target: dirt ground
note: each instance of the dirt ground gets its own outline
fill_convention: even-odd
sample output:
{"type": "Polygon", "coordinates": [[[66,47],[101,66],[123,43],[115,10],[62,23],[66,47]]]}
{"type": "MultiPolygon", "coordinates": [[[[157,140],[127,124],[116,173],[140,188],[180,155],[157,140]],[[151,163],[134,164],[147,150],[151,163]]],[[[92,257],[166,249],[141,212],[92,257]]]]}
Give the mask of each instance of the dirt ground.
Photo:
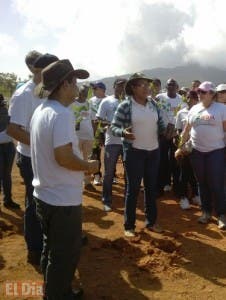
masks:
{"type": "MultiPolygon", "coordinates": [[[[123,237],[123,196],[124,190],[122,176],[122,169],[119,162],[117,169],[120,179],[119,184],[113,186],[113,212],[105,213],[102,208],[101,197],[101,186],[97,192],[84,192],[84,219],[83,228],[88,237],[88,244],[82,248],[82,253],[79,267],[74,279],[74,286],[82,285],[85,291],[84,300],[104,299],[109,300],[181,299],[190,300],[219,300],[226,299],[226,233],[219,230],[215,224],[216,220],[206,226],[197,223],[197,218],[200,214],[200,209],[194,205],[189,211],[181,211],[176,199],[169,193],[158,199],[159,213],[159,222],[165,230],[163,234],[150,233],[144,229],[143,200],[143,193],[140,191],[137,213],[137,228],[138,236],[131,241],[123,237]]],[[[42,299],[41,297],[11,296],[5,296],[5,290],[6,282],[24,282],[28,281],[37,282],[42,281],[42,276],[37,269],[26,263],[26,250],[23,235],[24,186],[15,166],[13,172],[13,198],[21,204],[22,210],[12,211],[2,207],[0,214],[0,300],[15,299],[19,300],[26,299],[42,299]]]]}

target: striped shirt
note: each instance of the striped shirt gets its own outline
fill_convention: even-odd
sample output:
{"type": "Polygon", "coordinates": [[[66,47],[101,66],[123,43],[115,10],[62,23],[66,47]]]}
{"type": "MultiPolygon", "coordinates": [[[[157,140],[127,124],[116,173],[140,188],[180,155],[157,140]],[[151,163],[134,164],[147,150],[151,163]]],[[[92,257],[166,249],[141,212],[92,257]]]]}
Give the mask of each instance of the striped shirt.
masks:
{"type": "MultiPolygon", "coordinates": [[[[123,135],[123,130],[127,128],[132,126],[132,98],[128,98],[120,103],[114,115],[110,128],[114,136],[122,137],[123,145],[123,146],[125,150],[131,148],[132,143],[133,141],[124,138],[123,135]]],[[[158,135],[160,135],[164,134],[165,130],[165,126],[161,115],[161,111],[154,100],[148,97],[147,102],[148,104],[151,109],[157,111],[158,115],[157,126],[158,124],[158,135]]]]}

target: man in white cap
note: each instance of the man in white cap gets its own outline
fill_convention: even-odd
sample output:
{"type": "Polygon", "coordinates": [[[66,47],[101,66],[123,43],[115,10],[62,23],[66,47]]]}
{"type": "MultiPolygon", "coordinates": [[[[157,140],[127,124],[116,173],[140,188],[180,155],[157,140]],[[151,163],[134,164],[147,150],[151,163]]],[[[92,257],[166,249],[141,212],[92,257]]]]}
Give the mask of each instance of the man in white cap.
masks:
{"type": "Polygon", "coordinates": [[[41,100],[35,96],[35,88],[40,83],[41,77],[41,70],[49,64],[59,59],[54,55],[48,54],[43,54],[43,55],[36,51],[30,51],[25,58],[25,63],[33,75],[32,79],[16,90],[11,99],[9,108],[10,122],[6,132],[17,141],[17,165],[20,169],[20,173],[24,181],[26,190],[25,197],[24,231],[25,239],[28,251],[27,259],[28,263],[35,265],[39,265],[42,248],[42,234],[41,227],[36,215],[36,206],[33,197],[33,188],[32,184],[33,174],[31,163],[30,144],[30,121],[36,107],[41,104],[41,100]]]}

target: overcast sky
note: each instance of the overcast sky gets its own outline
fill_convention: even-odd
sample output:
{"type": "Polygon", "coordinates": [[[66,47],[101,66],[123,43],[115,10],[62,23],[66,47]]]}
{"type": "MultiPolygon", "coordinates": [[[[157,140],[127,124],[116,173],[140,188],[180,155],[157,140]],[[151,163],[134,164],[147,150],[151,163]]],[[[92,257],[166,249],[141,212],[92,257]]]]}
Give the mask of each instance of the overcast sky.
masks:
{"type": "Polygon", "coordinates": [[[226,68],[226,20],[225,16],[226,2],[222,0],[79,0],[64,0],[60,1],[52,0],[0,0],[0,72],[14,72],[23,78],[27,77],[29,73],[24,63],[24,58],[27,52],[34,49],[44,53],[48,52],[56,55],[60,58],[69,58],[74,66],[87,69],[90,73],[92,80],[105,77],[119,75],[157,67],[172,67],[182,65],[188,62],[196,62],[200,64],[226,68]]]}

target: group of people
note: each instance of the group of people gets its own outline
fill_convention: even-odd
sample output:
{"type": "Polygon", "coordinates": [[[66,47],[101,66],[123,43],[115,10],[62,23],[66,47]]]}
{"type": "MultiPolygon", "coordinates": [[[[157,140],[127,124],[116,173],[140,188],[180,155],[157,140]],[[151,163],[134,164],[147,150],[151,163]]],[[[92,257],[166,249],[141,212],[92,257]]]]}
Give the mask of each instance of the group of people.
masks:
{"type": "Polygon", "coordinates": [[[26,56],[25,63],[33,75],[32,79],[18,88],[11,98],[8,113],[3,97],[0,98],[1,119],[0,126],[0,183],[4,196],[3,200],[5,208],[18,209],[19,205],[11,197],[11,172],[15,153],[14,138],[17,142],[17,155],[16,162],[24,182],[26,191],[25,196],[24,232],[28,253],[28,263],[37,264],[41,261],[41,266],[44,277],[45,291],[44,299],[74,300],[81,296],[82,290],[73,290],[71,284],[79,258],[82,239],[82,190],[96,191],[95,185],[102,185],[102,199],[104,212],[109,213],[113,208],[113,184],[117,182],[117,161],[121,155],[124,167],[125,187],[124,234],[128,239],[135,236],[137,198],[143,182],[144,189],[145,226],[148,230],[161,233],[162,229],[157,221],[158,215],[156,199],[164,193],[171,190],[180,198],[181,209],[190,209],[188,190],[189,184],[192,192],[192,203],[201,206],[202,214],[197,221],[204,224],[210,222],[214,206],[219,229],[226,229],[226,201],[224,189],[225,167],[226,97],[226,84],[221,84],[215,87],[213,83],[194,81],[191,88],[180,88],[176,80],[171,78],[166,83],[164,92],[159,78],[150,78],[141,73],[136,73],[128,78],[116,78],[113,85],[114,95],[106,96],[106,85],[102,82],[77,84],[77,79],[86,79],[90,76],[86,70],[74,69],[70,61],[51,54],[42,54],[36,51],[31,51],[26,56]],[[104,151],[103,168],[101,168],[101,150],[104,151]]]}

